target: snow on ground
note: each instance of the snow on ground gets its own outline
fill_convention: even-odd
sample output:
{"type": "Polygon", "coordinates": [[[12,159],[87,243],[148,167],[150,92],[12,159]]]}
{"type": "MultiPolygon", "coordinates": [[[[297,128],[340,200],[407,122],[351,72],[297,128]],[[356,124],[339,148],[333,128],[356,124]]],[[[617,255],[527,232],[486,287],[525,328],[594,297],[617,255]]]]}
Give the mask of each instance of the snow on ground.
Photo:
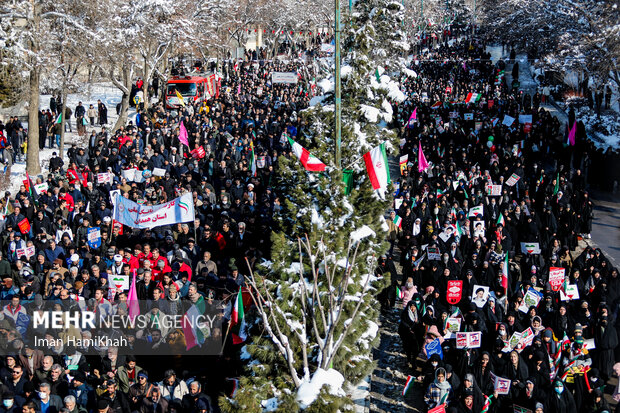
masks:
{"type": "Polygon", "coordinates": [[[297,399],[302,409],[306,408],[316,400],[322,387],[327,386],[328,393],[339,396],[346,396],[342,388],[344,382],[344,378],[341,373],[334,369],[325,370],[320,368],[315,371],[310,381],[303,382],[299,388],[297,394],[297,399]]]}
{"type": "MultiPolygon", "coordinates": [[[[73,112],[80,101],[88,111],[90,103],[97,107],[97,101],[100,100],[105,103],[108,109],[108,120],[107,129],[113,127],[118,117],[116,114],[116,106],[121,100],[123,93],[110,82],[92,84],[90,99],[86,90],[75,93],[68,94],[67,99],[67,103],[73,112]]],[[[9,191],[13,194],[19,191],[19,188],[25,178],[26,168],[25,155],[21,161],[16,162],[12,167],[10,173],[10,181],[4,182],[0,181],[0,191],[9,191]]],[[[62,155],[66,166],[68,162],[67,151],[73,144],[80,146],[85,145],[86,140],[93,129],[98,133],[102,129],[98,126],[92,127],[89,124],[86,128],[86,134],[83,138],[78,136],[77,131],[76,119],[73,116],[71,120],[72,132],[65,132],[65,153],[62,155]]],[[[45,148],[39,153],[41,169],[40,177],[46,178],[48,172],[49,162],[53,152],[58,153],[58,148],[49,149],[49,141],[46,141],[45,148]]],[[[48,109],[50,101],[51,95],[45,94],[40,96],[40,109],[48,109]]],[[[131,109],[128,118],[135,122],[135,110],[131,109]]],[[[22,122],[24,129],[28,127],[27,121],[22,122]]],[[[32,176],[33,181],[37,178],[32,176]]]]}

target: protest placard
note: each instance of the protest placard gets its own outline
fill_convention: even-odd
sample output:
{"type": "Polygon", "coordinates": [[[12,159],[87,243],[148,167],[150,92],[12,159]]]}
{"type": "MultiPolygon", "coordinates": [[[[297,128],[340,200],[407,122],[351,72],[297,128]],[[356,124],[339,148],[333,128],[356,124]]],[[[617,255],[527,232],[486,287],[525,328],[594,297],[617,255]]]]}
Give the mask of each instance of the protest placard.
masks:
{"type": "Polygon", "coordinates": [[[502,189],[502,185],[487,185],[486,187],[487,195],[490,196],[501,196],[502,189]]]}
{"type": "Polygon", "coordinates": [[[549,267],[549,283],[551,287],[552,291],[556,292],[560,290],[565,277],[565,269],[557,267],[549,267]]]}
{"type": "Polygon", "coordinates": [[[513,173],[510,177],[506,182],[506,185],[509,186],[513,186],[521,179],[520,176],[517,175],[513,173]]]}

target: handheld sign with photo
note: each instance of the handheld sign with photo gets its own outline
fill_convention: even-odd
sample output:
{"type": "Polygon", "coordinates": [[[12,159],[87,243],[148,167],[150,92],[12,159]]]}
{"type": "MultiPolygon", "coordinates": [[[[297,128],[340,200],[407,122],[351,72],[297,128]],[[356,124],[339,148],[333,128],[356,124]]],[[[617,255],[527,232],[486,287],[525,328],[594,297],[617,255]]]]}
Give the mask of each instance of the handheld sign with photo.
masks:
{"type": "Polygon", "coordinates": [[[458,349],[469,348],[467,349],[478,348],[481,346],[481,332],[456,332],[456,344],[458,349]]]}
{"type": "Polygon", "coordinates": [[[489,297],[489,286],[474,285],[471,300],[479,308],[483,308],[487,302],[489,297]]]}
{"type": "Polygon", "coordinates": [[[474,114],[472,113],[465,113],[464,116],[464,120],[473,120],[474,116],[474,114]]]}
{"type": "Polygon", "coordinates": [[[454,305],[460,302],[462,296],[462,292],[463,280],[449,280],[447,286],[447,290],[446,297],[449,304],[454,305]]]}
{"type": "Polygon", "coordinates": [[[504,395],[509,394],[511,382],[509,379],[497,376],[494,373],[490,372],[490,378],[494,385],[494,390],[499,394],[504,395]]]}
{"type": "Polygon", "coordinates": [[[552,291],[556,292],[560,290],[565,277],[565,269],[558,267],[549,267],[549,283],[551,287],[552,291]]]}

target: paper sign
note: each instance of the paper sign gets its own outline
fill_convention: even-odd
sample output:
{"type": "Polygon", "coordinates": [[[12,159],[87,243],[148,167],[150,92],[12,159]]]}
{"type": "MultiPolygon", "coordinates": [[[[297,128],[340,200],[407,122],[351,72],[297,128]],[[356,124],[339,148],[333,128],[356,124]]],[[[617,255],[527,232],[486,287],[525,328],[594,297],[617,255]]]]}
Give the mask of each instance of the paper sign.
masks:
{"type": "Polygon", "coordinates": [[[551,287],[552,291],[556,292],[560,290],[565,277],[565,269],[557,267],[549,267],[549,283],[551,287]]]}
{"type": "Polygon", "coordinates": [[[521,349],[528,346],[532,344],[535,335],[531,327],[529,327],[529,328],[522,332],[521,337],[517,346],[521,349]]]}
{"type": "Polygon", "coordinates": [[[428,255],[428,259],[432,261],[433,260],[439,260],[441,259],[441,255],[439,251],[439,248],[435,247],[428,247],[427,250],[428,255]]]}
{"type": "Polygon", "coordinates": [[[539,302],[542,298],[542,294],[530,287],[524,296],[523,301],[518,309],[526,314],[531,306],[537,307],[539,302]]]}
{"type": "Polygon", "coordinates": [[[506,181],[506,185],[509,186],[514,186],[520,179],[521,178],[517,175],[513,173],[510,178],[506,181]]]}
{"type": "Polygon", "coordinates": [[[108,301],[113,302],[116,294],[116,288],[112,287],[108,289],[108,301]]]}
{"type": "Polygon", "coordinates": [[[40,195],[48,190],[48,182],[47,184],[46,182],[41,184],[35,185],[35,189],[37,194],[40,195]]]}
{"type": "Polygon", "coordinates": [[[509,394],[511,382],[509,379],[497,376],[494,373],[490,372],[490,376],[492,383],[493,381],[495,392],[496,390],[498,394],[504,395],[509,394]]]}
{"type": "Polygon", "coordinates": [[[521,250],[523,254],[540,254],[541,252],[540,248],[539,243],[535,242],[531,243],[521,242],[521,250]]]}
{"type": "Polygon", "coordinates": [[[161,168],[154,168],[153,171],[153,176],[160,177],[164,177],[166,172],[165,169],[161,168]]]}
{"type": "Polygon", "coordinates": [[[401,198],[395,198],[394,202],[395,207],[394,205],[395,210],[398,210],[402,204],[403,203],[403,199],[401,198]]]}
{"type": "Polygon", "coordinates": [[[440,340],[437,338],[432,341],[432,342],[425,345],[427,356],[430,360],[431,355],[436,354],[440,355],[440,359],[443,359],[443,355],[442,348],[440,340]]]}
{"type": "Polygon", "coordinates": [[[453,234],[451,233],[446,232],[442,232],[439,235],[439,237],[445,244],[453,234]]]}
{"type": "Polygon", "coordinates": [[[462,296],[462,292],[463,280],[449,280],[447,286],[447,299],[448,303],[452,305],[456,305],[461,300],[462,296]]]}
{"type": "Polygon", "coordinates": [[[501,196],[502,186],[503,185],[487,185],[486,187],[487,195],[490,196],[501,196]]]}
{"type": "Polygon", "coordinates": [[[503,125],[510,126],[514,123],[515,120],[516,119],[507,115],[505,115],[502,123],[503,125]]]}
{"type": "Polygon", "coordinates": [[[464,120],[473,120],[474,116],[473,113],[465,113],[464,116],[464,120]]]}
{"type": "Polygon", "coordinates": [[[568,301],[578,299],[580,298],[578,289],[576,284],[568,284],[565,289],[561,289],[560,292],[560,297],[562,301],[568,301]]]}
{"type": "Polygon", "coordinates": [[[450,112],[449,114],[449,118],[452,119],[458,119],[459,117],[459,112],[450,112]]]}
{"type": "Polygon", "coordinates": [[[479,308],[483,308],[487,302],[489,297],[489,286],[474,285],[472,290],[472,294],[471,301],[479,308]]]}
{"type": "Polygon", "coordinates": [[[87,236],[87,242],[90,248],[94,248],[95,249],[100,247],[101,245],[101,234],[100,227],[93,227],[88,229],[87,236]]]}
{"type": "Polygon", "coordinates": [[[19,258],[26,255],[25,250],[25,248],[18,248],[20,249],[16,249],[16,254],[17,258],[19,258]]]}
{"type": "Polygon", "coordinates": [[[529,123],[525,123],[524,125],[523,132],[527,134],[531,132],[532,124],[528,122],[529,123]]]}
{"type": "Polygon", "coordinates": [[[472,208],[471,207],[468,213],[468,217],[474,217],[478,215],[478,214],[482,215],[484,214],[483,209],[483,205],[479,205],[481,206],[477,206],[472,208]]]}
{"type": "Polygon", "coordinates": [[[482,128],[482,122],[480,121],[476,121],[475,124],[475,128],[473,128],[477,131],[480,131],[482,128]]]}
{"type": "Polygon", "coordinates": [[[461,324],[461,320],[462,319],[458,318],[449,317],[446,321],[446,329],[451,332],[455,333],[460,331],[461,324]]]}
{"type": "Polygon", "coordinates": [[[112,183],[113,180],[112,175],[112,174],[108,172],[103,172],[105,173],[98,173],[97,176],[97,182],[98,184],[105,183],[112,183]]]}
{"type": "Polygon", "coordinates": [[[481,332],[456,332],[456,340],[457,348],[461,349],[464,348],[479,348],[481,345],[481,332]]]}
{"type": "Polygon", "coordinates": [[[514,404],[513,405],[513,413],[534,413],[533,411],[524,407],[514,404]]]}
{"type": "Polygon", "coordinates": [[[276,84],[279,83],[292,84],[296,84],[298,81],[298,77],[297,73],[293,72],[273,72],[272,75],[272,83],[276,84]]]}
{"type": "Polygon", "coordinates": [[[531,114],[529,115],[519,115],[519,122],[520,124],[524,124],[528,123],[532,124],[532,116],[531,114]]]}
{"type": "Polygon", "coordinates": [[[36,251],[34,244],[33,246],[25,247],[25,254],[27,258],[30,258],[34,256],[36,251]]]}
{"type": "Polygon", "coordinates": [[[522,332],[514,332],[512,336],[510,337],[509,342],[509,346],[512,348],[516,348],[521,338],[522,334],[522,332]]]}
{"type": "Polygon", "coordinates": [[[129,275],[114,275],[109,278],[109,282],[111,286],[115,288],[119,291],[128,290],[129,288],[129,275]]]}
{"type": "Polygon", "coordinates": [[[584,341],[584,348],[585,348],[589,351],[590,351],[596,348],[595,341],[593,337],[592,339],[588,339],[584,341]]]}

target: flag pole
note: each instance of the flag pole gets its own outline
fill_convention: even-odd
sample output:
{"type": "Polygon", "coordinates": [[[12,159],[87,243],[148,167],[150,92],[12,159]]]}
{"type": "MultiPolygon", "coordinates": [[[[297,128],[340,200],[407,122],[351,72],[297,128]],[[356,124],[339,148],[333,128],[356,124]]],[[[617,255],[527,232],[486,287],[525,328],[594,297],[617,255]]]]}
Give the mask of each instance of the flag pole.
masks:
{"type": "Polygon", "coordinates": [[[229,320],[228,326],[223,342],[219,355],[222,356],[227,340],[227,338],[229,334],[232,323],[232,320],[229,320]]]}

